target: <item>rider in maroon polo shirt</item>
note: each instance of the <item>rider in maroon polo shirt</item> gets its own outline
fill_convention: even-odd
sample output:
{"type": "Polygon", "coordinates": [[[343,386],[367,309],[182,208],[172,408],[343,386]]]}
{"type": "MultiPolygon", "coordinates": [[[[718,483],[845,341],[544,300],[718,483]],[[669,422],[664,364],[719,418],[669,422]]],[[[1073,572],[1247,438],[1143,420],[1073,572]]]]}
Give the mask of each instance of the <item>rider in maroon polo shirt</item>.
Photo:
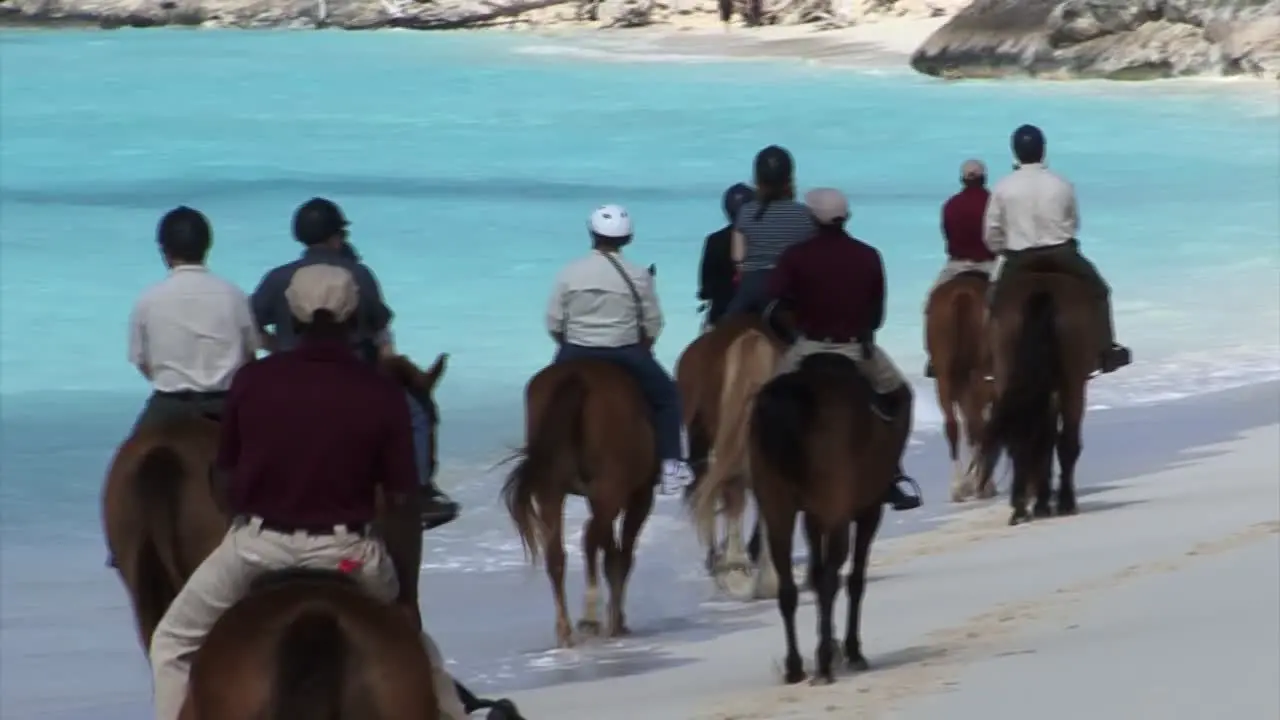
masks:
{"type": "MultiPolygon", "coordinates": [[[[799,335],[782,358],[776,373],[795,371],[806,356],[818,353],[836,353],[852,359],[877,394],[872,408],[886,421],[891,421],[900,413],[911,413],[911,387],[873,338],[884,319],[885,287],[884,270],[880,254],[871,246],[850,236],[843,228],[850,214],[846,197],[836,189],[822,188],[808,192],[804,201],[818,226],[814,236],[786,249],[779,258],[769,281],[769,296],[776,299],[775,306],[782,308],[799,335]]],[[[914,484],[900,471],[887,500],[897,510],[909,510],[920,506],[921,498],[905,493],[901,484],[914,484]]]]}
{"type": "MultiPolygon", "coordinates": [[[[348,340],[359,298],[353,273],[336,265],[312,264],[296,270],[285,293],[301,341],[296,347],[248,364],[236,374],[225,401],[218,466],[228,477],[228,503],[235,520],[223,542],[201,563],[171,605],[156,629],[151,649],[158,720],[176,720],[185,697],[190,658],[218,617],[246,594],[255,579],[269,572],[294,567],[348,571],[372,596],[391,603],[399,594],[397,578],[413,571],[404,558],[392,557],[381,539],[368,532],[376,514],[375,495],[381,485],[391,506],[409,510],[418,486],[408,407],[401,388],[356,355],[348,340]]],[[[424,639],[437,673],[434,680],[443,718],[459,720],[467,716],[434,642],[424,639]]]]}

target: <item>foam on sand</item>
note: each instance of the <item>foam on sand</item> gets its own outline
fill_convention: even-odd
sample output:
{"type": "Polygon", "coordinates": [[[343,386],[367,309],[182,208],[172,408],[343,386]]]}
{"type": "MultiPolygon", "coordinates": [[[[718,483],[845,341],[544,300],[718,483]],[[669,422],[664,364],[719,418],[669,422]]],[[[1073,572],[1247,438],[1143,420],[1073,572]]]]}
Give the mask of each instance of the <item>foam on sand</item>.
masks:
{"type": "MultiPolygon", "coordinates": [[[[1280,425],[1267,425],[1224,444],[1197,449],[1187,462],[1160,472],[1080,493],[1082,515],[1009,528],[1004,502],[966,513],[942,529],[878,545],[863,610],[863,646],[874,670],[827,687],[783,686],[776,669],[784,649],[780,623],[772,603],[763,604],[735,630],[704,641],[667,646],[667,667],[640,675],[568,684],[516,696],[529,717],[733,720],[828,718],[855,711],[858,717],[936,720],[952,717],[1004,717],[1030,706],[1045,718],[1135,717],[1156,701],[1165,720],[1202,720],[1229,697],[1231,717],[1277,717],[1280,707],[1273,685],[1280,663],[1274,651],[1280,640],[1280,478],[1280,425]]],[[[811,605],[802,607],[798,621],[802,653],[811,659],[816,639],[811,605]]]]}

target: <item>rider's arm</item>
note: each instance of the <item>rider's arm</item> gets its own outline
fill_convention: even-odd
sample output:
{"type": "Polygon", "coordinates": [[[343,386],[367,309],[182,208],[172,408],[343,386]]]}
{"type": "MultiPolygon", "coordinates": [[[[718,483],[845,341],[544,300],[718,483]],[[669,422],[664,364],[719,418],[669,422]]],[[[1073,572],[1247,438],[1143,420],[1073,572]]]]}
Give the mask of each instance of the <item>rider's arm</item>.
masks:
{"type": "Polygon", "coordinates": [[[242,337],[244,352],[243,362],[248,363],[255,359],[258,351],[263,349],[263,342],[253,312],[250,299],[237,289],[237,295],[234,305],[235,320],[239,327],[239,331],[242,337]]]}
{"type": "Polygon", "coordinates": [[[778,300],[788,299],[791,295],[796,282],[795,267],[792,250],[797,245],[793,245],[782,252],[777,261],[773,270],[767,275],[767,293],[770,298],[778,300]]]}
{"type": "Polygon", "coordinates": [[[991,192],[984,216],[984,231],[983,235],[984,243],[991,252],[998,255],[1005,250],[1007,243],[1005,232],[1005,216],[1002,198],[998,192],[991,192]]]}
{"type": "MultiPolygon", "coordinates": [[[[410,412],[402,392],[396,387],[387,391],[377,404],[383,416],[383,428],[378,477],[388,506],[387,520],[384,524],[383,535],[387,550],[398,578],[413,578],[418,570],[414,565],[416,558],[412,550],[415,545],[421,547],[421,527],[416,462],[414,454],[410,412]]],[[[401,586],[401,600],[413,596],[412,589],[401,586]]]]}
{"type": "Polygon", "coordinates": [[[548,301],[546,315],[546,327],[552,339],[558,344],[563,344],[565,340],[564,333],[568,287],[566,279],[563,273],[555,279],[551,294],[548,301]]]}
{"type": "Polygon", "coordinates": [[[361,315],[361,325],[377,337],[387,329],[394,316],[392,312],[386,304],[377,279],[368,267],[360,263],[355,263],[352,267],[360,297],[358,311],[361,315]]]}
{"type": "Polygon", "coordinates": [[[704,247],[699,266],[699,279],[697,293],[697,300],[711,300],[708,288],[714,284],[712,273],[716,264],[712,258],[714,234],[707,236],[704,242],[704,247]]]}
{"type": "Polygon", "coordinates": [[[1071,230],[1072,237],[1078,241],[1080,223],[1078,209],[1077,198],[1074,186],[1067,182],[1065,190],[1066,194],[1064,201],[1065,205],[1064,210],[1065,219],[1071,230]]]}
{"type": "Polygon", "coordinates": [[[874,266],[870,274],[869,290],[871,301],[869,320],[871,324],[871,331],[877,331],[881,329],[884,321],[887,289],[883,261],[881,254],[873,249],[874,259],[874,266]]]}
{"type": "Polygon", "coordinates": [[[137,368],[141,375],[150,382],[151,378],[151,370],[148,362],[146,349],[147,345],[146,331],[143,317],[145,309],[143,301],[139,300],[130,313],[129,322],[128,361],[137,368]]]}
{"type": "Polygon", "coordinates": [[[730,255],[734,264],[741,264],[745,258],[746,248],[746,238],[739,230],[733,229],[731,236],[730,255]]]}
{"type": "Polygon", "coordinates": [[[214,466],[225,473],[232,472],[238,463],[241,449],[238,422],[238,410],[245,393],[245,386],[256,368],[246,367],[238,371],[233,377],[223,407],[219,427],[219,443],[214,466]]]}
{"type": "Polygon", "coordinates": [[[251,313],[263,347],[269,352],[274,352],[277,346],[276,336],[269,328],[274,325],[276,316],[276,304],[283,299],[284,288],[280,287],[282,279],[279,267],[267,273],[260,282],[250,297],[250,305],[251,313]]]}
{"type": "Polygon", "coordinates": [[[638,292],[641,297],[641,303],[644,316],[644,327],[651,344],[657,340],[664,326],[664,319],[659,300],[656,293],[655,280],[653,276],[646,272],[636,284],[638,292]]]}

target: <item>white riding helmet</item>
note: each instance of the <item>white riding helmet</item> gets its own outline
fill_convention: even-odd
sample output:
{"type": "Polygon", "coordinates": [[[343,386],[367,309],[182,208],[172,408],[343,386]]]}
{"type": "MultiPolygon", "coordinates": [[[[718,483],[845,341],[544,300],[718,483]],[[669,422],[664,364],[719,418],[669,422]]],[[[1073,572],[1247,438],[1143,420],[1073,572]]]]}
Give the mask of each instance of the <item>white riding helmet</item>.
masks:
{"type": "Polygon", "coordinates": [[[632,221],[626,209],[619,205],[610,204],[599,207],[590,216],[588,226],[591,233],[605,238],[618,239],[630,238],[633,234],[632,221]]]}

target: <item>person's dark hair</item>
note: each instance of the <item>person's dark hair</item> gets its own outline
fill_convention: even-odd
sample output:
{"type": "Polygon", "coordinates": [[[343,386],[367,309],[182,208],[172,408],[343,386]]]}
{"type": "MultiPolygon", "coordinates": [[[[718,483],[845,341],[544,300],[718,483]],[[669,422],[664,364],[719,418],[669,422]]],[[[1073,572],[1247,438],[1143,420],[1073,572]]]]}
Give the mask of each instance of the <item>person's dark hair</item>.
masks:
{"type": "Polygon", "coordinates": [[[339,322],[331,311],[321,309],[314,312],[310,321],[306,323],[294,316],[293,323],[296,334],[302,337],[332,339],[348,337],[354,327],[354,315],[348,321],[339,322]]]}
{"type": "Polygon", "coordinates": [[[1033,125],[1023,125],[1015,130],[1011,139],[1013,154],[1020,164],[1030,164],[1043,162],[1046,149],[1046,140],[1042,131],[1033,125]]]}
{"type": "Polygon", "coordinates": [[[757,188],[756,200],[758,204],[754,217],[757,221],[761,219],[770,204],[782,200],[793,200],[795,196],[794,181],[794,162],[789,152],[780,146],[772,145],[757,153],[754,164],[754,177],[757,188]]]}
{"type": "Polygon", "coordinates": [[[593,248],[601,249],[617,250],[630,243],[632,238],[630,236],[619,238],[603,236],[592,232],[590,235],[592,239],[593,248]]]}
{"type": "Polygon", "coordinates": [[[157,239],[162,252],[172,261],[182,263],[203,263],[212,244],[212,234],[210,225],[206,217],[195,209],[185,206],[179,206],[166,214],[160,221],[157,231],[157,239]]]}
{"type": "Polygon", "coordinates": [[[295,211],[293,222],[293,233],[296,240],[308,247],[319,245],[329,241],[346,230],[348,222],[338,206],[330,200],[316,197],[306,202],[295,211]]]}

